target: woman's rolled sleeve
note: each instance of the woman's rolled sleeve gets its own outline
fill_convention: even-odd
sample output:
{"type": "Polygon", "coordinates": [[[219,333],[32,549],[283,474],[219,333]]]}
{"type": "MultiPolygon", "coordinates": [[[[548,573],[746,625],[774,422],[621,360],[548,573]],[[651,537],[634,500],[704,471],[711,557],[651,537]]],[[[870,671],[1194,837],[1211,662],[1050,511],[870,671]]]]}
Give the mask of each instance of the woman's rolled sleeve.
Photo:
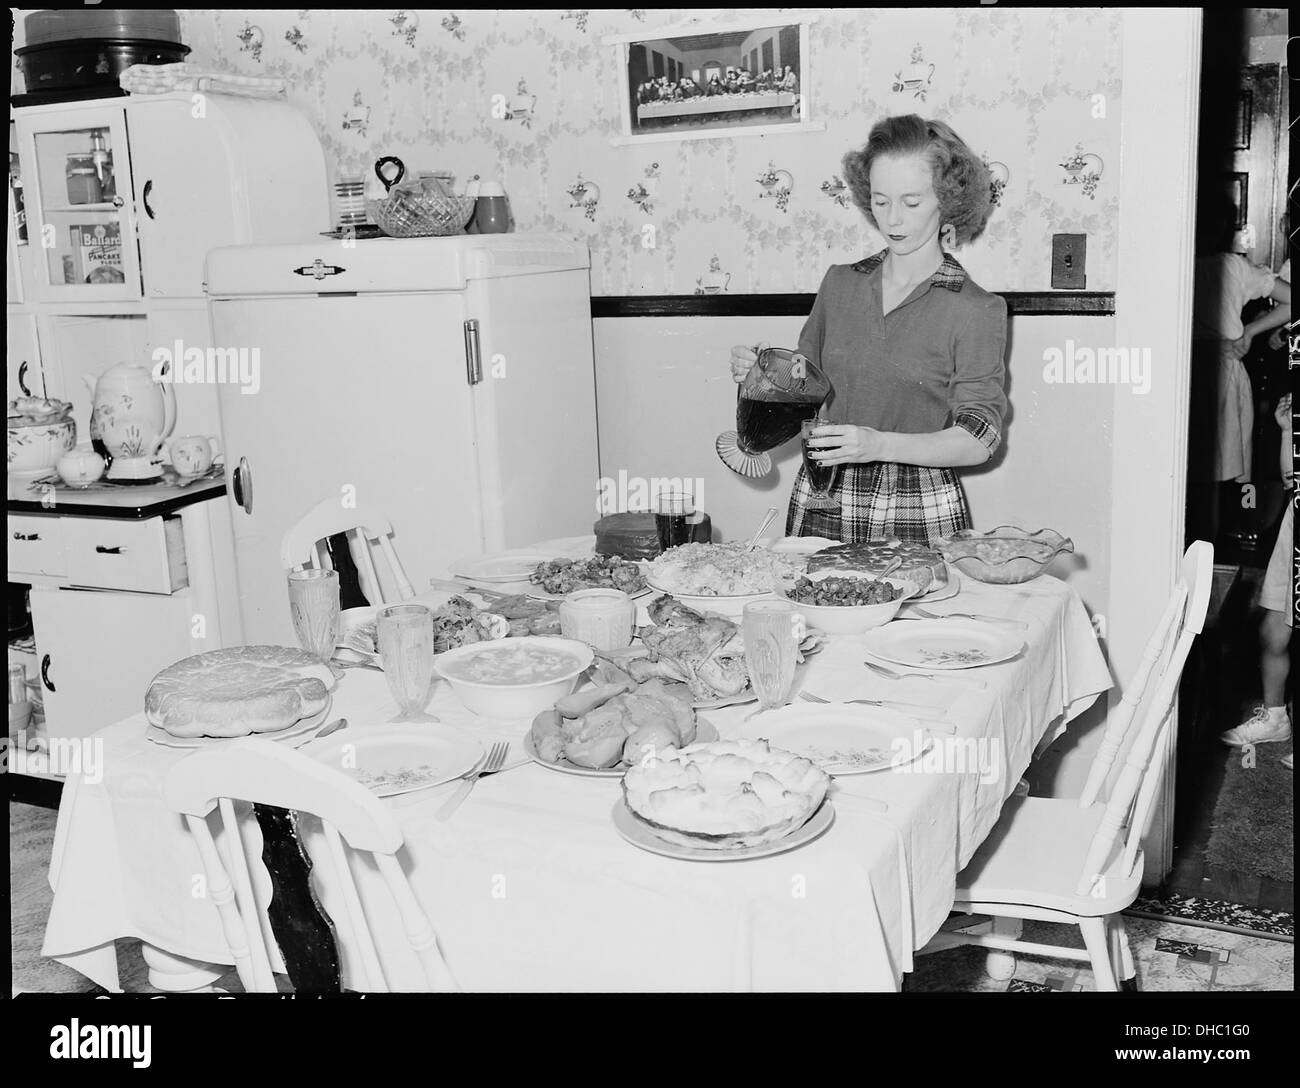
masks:
{"type": "Polygon", "coordinates": [[[952,424],[969,432],[992,453],[1001,444],[1003,420],[1007,405],[1005,390],[1005,358],[1007,327],[1006,302],[998,295],[989,295],[981,299],[970,318],[959,326],[954,337],[955,372],[950,387],[949,400],[952,424]]]}

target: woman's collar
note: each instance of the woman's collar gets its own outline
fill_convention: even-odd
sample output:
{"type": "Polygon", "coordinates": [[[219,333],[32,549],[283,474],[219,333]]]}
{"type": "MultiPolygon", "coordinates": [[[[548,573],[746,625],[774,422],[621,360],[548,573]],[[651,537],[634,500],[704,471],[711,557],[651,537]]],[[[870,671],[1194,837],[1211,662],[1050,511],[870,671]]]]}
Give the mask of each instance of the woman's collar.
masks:
{"type": "MultiPolygon", "coordinates": [[[[943,287],[955,292],[961,292],[967,277],[966,270],[951,253],[945,251],[942,264],[929,280],[931,285],[943,287]]],[[[887,248],[850,266],[855,271],[866,274],[870,274],[879,268],[888,253],[887,248]]]]}

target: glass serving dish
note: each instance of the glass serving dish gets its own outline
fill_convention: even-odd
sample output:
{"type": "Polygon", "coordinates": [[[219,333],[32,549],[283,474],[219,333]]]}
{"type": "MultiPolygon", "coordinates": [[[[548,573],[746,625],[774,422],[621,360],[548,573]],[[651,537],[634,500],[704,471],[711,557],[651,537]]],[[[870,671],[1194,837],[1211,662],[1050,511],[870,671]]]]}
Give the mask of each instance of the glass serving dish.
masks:
{"type": "Polygon", "coordinates": [[[475,202],[472,198],[451,193],[441,178],[427,177],[393,186],[385,199],[367,202],[367,209],[372,220],[387,236],[400,238],[409,237],[447,236],[461,234],[475,211],[475,202]]]}
{"type": "Polygon", "coordinates": [[[1032,531],[1004,524],[990,531],[961,530],[937,542],[944,559],[963,573],[979,581],[995,584],[1015,584],[1025,582],[1039,575],[1047,565],[1060,554],[1074,551],[1073,542],[1056,531],[1048,528],[1032,531]]]}

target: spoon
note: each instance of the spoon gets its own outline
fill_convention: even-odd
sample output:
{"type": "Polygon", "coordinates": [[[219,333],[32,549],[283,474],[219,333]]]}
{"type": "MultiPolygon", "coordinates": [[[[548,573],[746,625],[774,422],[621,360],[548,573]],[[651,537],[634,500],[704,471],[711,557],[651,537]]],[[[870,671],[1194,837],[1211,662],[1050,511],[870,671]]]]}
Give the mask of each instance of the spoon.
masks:
{"type": "Polygon", "coordinates": [[[757,530],[748,543],[746,551],[753,551],[762,535],[776,517],[778,512],[778,508],[769,508],[764,519],[757,530]]]}

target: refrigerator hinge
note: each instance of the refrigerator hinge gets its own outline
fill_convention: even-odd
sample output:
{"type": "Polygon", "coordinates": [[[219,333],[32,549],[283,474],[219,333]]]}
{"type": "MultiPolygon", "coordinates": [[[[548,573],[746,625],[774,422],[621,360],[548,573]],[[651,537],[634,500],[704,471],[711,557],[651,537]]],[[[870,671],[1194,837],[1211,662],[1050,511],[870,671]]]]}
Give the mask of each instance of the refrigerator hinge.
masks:
{"type": "Polygon", "coordinates": [[[463,322],[464,332],[467,381],[472,386],[480,383],[483,379],[479,335],[479,326],[477,320],[471,319],[463,322]]]}

